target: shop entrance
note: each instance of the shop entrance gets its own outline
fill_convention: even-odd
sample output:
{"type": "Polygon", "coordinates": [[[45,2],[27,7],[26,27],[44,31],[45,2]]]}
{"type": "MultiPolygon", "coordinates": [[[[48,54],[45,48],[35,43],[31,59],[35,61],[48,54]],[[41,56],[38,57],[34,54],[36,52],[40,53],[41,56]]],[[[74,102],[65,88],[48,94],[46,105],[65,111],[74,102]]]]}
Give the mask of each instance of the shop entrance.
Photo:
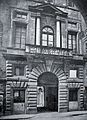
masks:
{"type": "Polygon", "coordinates": [[[37,108],[39,112],[42,112],[45,111],[43,112],[48,111],[58,111],[58,80],[56,76],[57,75],[52,74],[54,73],[47,72],[45,73],[43,73],[43,74],[39,76],[38,81],[37,94],[38,92],[37,97],[37,108]]]}
{"type": "Polygon", "coordinates": [[[78,89],[76,88],[71,88],[73,89],[69,89],[69,111],[78,110],[78,89]]]}
{"type": "Polygon", "coordinates": [[[24,114],[25,112],[25,90],[23,89],[14,89],[13,92],[13,113],[16,114],[24,114]]]}

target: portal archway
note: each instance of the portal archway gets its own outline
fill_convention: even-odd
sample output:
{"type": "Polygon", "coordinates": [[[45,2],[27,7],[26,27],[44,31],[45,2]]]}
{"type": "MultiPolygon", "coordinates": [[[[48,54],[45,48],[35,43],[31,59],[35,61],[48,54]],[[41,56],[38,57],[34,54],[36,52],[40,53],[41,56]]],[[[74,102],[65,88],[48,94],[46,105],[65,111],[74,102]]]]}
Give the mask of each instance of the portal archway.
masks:
{"type": "Polygon", "coordinates": [[[38,91],[38,92],[37,96],[38,94],[37,99],[38,97],[37,101],[38,105],[37,107],[38,111],[42,112],[43,111],[58,111],[58,79],[56,75],[50,72],[46,72],[42,74],[41,74],[38,79],[37,81],[38,91]],[[41,90],[42,88],[42,92],[41,90]]]}
{"type": "Polygon", "coordinates": [[[58,85],[58,108],[57,106],[58,110],[56,111],[60,112],[69,110],[68,109],[68,97],[67,82],[67,78],[65,74],[60,65],[50,64],[51,65],[45,64],[39,64],[37,67],[33,68],[30,74],[29,75],[29,84],[28,82],[29,86],[29,103],[30,103],[28,107],[28,108],[32,113],[32,110],[35,114],[35,110],[37,113],[37,106],[38,108],[37,103],[37,91],[38,81],[39,75],[40,77],[43,73],[50,72],[55,75],[58,79],[57,78],[58,82],[57,81],[58,85]]]}

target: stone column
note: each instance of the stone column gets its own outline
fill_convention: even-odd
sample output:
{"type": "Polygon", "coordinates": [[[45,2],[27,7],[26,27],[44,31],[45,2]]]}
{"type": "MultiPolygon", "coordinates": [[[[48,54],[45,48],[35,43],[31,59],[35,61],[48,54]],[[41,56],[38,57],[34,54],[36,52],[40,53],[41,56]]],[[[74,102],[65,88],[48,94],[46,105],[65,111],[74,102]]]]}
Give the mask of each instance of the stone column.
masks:
{"type": "Polygon", "coordinates": [[[56,47],[60,47],[60,21],[57,20],[56,23],[56,47]]]}
{"type": "Polygon", "coordinates": [[[40,45],[40,17],[37,17],[36,26],[36,45],[40,45]]]}

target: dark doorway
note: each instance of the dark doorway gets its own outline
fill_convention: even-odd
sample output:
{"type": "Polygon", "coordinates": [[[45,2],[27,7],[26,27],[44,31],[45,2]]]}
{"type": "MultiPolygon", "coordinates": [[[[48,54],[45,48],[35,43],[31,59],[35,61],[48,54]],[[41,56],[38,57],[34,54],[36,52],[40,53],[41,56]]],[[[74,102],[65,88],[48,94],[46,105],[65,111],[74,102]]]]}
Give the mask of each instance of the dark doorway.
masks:
{"type": "Polygon", "coordinates": [[[57,92],[58,94],[57,89],[58,91],[57,87],[54,87],[50,86],[52,87],[47,87],[47,97],[46,95],[47,108],[48,111],[57,111],[58,101],[58,97],[57,92]]]}
{"type": "MultiPolygon", "coordinates": [[[[41,91],[43,91],[42,95],[43,94],[41,99],[43,99],[41,100],[45,102],[43,103],[41,104],[45,104],[42,106],[36,106],[39,108],[37,108],[39,112],[41,112],[45,111],[43,112],[48,111],[58,111],[58,80],[56,76],[57,75],[52,74],[54,73],[47,72],[45,73],[43,73],[43,74],[39,76],[38,81],[38,85],[39,87],[43,87],[44,90],[41,91]]],[[[41,103],[41,101],[39,102],[41,103]]]]}

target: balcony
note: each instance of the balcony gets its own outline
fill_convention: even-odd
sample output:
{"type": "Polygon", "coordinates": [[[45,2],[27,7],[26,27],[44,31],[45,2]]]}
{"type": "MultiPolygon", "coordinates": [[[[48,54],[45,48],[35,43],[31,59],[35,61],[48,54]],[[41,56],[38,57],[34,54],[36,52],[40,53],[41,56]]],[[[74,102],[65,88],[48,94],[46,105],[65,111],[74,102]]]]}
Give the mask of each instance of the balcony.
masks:
{"type": "Polygon", "coordinates": [[[36,54],[49,55],[62,56],[68,56],[72,57],[72,50],[67,49],[63,48],[62,49],[60,48],[53,47],[55,48],[51,47],[49,47],[45,46],[47,47],[43,46],[39,46],[26,44],[26,48],[25,52],[31,54],[36,54]]]}

